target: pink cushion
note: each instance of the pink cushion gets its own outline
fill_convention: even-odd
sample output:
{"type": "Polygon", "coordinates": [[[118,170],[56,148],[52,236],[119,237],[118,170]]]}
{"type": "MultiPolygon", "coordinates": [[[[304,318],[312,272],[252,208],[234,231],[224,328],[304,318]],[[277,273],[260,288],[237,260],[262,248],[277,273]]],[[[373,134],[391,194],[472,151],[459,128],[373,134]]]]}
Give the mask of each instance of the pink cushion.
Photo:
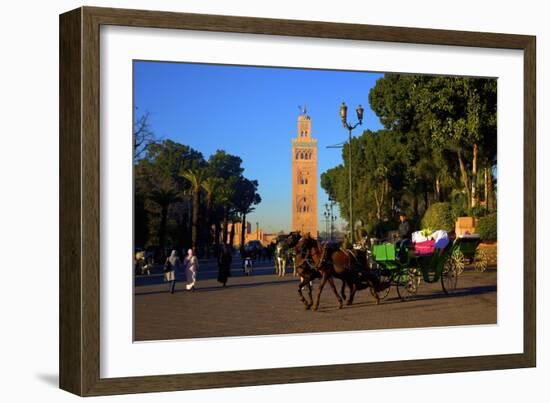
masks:
{"type": "Polygon", "coordinates": [[[418,256],[428,256],[433,254],[435,249],[435,240],[426,240],[428,241],[419,242],[414,244],[415,248],[415,255],[418,256]]]}

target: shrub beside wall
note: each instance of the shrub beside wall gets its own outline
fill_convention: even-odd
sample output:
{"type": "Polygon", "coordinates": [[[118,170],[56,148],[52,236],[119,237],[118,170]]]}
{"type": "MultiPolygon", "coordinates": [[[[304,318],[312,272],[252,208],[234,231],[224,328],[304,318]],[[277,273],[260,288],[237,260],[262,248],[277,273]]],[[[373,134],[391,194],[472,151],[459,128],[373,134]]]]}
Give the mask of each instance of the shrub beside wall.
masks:
{"type": "Polygon", "coordinates": [[[435,230],[443,229],[449,232],[454,229],[455,223],[455,218],[453,213],[453,209],[450,203],[444,202],[433,204],[429,207],[421,221],[421,225],[423,229],[428,228],[435,230]]]}
{"type": "Polygon", "coordinates": [[[493,213],[481,218],[476,221],[476,231],[480,236],[483,241],[493,241],[497,240],[497,213],[493,213]]]}

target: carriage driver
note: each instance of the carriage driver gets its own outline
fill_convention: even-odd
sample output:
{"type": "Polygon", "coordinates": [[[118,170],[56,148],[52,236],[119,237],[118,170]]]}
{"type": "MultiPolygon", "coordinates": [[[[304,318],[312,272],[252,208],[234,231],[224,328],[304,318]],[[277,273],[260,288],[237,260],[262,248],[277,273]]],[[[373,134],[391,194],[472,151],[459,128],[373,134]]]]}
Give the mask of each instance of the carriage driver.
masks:
{"type": "Polygon", "coordinates": [[[399,218],[400,222],[398,229],[398,235],[399,237],[396,243],[396,248],[398,252],[398,257],[403,257],[405,250],[411,243],[411,236],[412,232],[410,223],[407,218],[406,212],[401,211],[399,214],[399,218]]]}

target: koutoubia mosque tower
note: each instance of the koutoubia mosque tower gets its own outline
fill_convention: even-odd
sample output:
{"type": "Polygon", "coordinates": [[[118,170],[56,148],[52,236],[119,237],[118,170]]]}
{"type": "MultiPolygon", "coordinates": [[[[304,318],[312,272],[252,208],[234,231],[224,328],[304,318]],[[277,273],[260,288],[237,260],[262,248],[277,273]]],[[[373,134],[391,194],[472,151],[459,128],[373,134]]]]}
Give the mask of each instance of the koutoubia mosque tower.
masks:
{"type": "Polygon", "coordinates": [[[307,113],[306,107],[303,107],[297,122],[297,137],[292,139],[292,231],[300,231],[304,234],[307,233],[316,238],[318,234],[317,223],[317,140],[311,137],[311,120],[307,113]]]}

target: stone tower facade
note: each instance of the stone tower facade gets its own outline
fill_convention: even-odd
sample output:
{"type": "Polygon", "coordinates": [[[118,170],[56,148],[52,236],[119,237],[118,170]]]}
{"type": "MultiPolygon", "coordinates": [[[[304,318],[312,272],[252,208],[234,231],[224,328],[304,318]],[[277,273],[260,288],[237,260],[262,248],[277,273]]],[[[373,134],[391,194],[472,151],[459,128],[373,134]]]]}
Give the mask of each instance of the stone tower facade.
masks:
{"type": "Polygon", "coordinates": [[[298,117],[297,126],[297,137],[292,139],[292,230],[307,233],[316,238],[318,234],[317,221],[317,140],[311,137],[311,120],[307,113],[305,106],[298,117]]]}

